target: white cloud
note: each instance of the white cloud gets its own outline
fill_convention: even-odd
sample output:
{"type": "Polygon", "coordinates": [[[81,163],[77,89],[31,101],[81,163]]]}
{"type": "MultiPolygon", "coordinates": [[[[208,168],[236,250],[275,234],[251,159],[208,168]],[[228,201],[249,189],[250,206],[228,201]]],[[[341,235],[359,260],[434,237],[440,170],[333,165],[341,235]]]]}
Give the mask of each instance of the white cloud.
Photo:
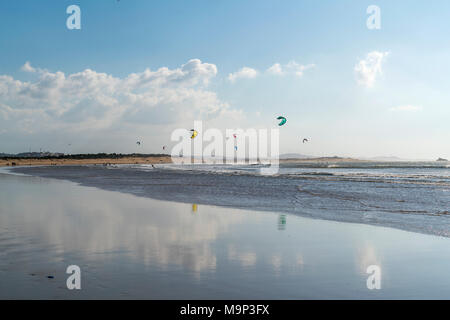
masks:
{"type": "Polygon", "coordinates": [[[374,84],[378,75],[382,74],[382,64],[384,60],[388,55],[388,52],[373,51],[367,54],[366,58],[361,60],[355,65],[354,70],[357,82],[359,84],[368,88],[373,87],[374,84]]]}
{"type": "Polygon", "coordinates": [[[239,70],[239,71],[232,73],[231,72],[228,76],[228,80],[232,82],[234,82],[236,79],[243,78],[251,79],[257,77],[258,73],[258,71],[252,68],[246,67],[244,67],[239,70]]]}
{"type": "Polygon", "coordinates": [[[271,67],[267,69],[267,73],[268,72],[272,74],[276,74],[279,75],[283,74],[282,68],[280,64],[279,63],[275,63],[275,64],[271,66],[271,67]]]}
{"type": "Polygon", "coordinates": [[[396,112],[397,111],[412,112],[416,112],[422,110],[422,108],[421,106],[409,105],[401,105],[403,106],[398,106],[390,108],[389,110],[392,111],[396,112]]]}
{"type": "Polygon", "coordinates": [[[0,127],[17,132],[23,131],[28,133],[61,129],[68,131],[98,130],[126,125],[143,125],[169,123],[175,123],[192,119],[211,119],[228,113],[233,114],[237,110],[230,110],[228,105],[217,97],[216,93],[207,89],[208,82],[217,75],[217,67],[213,64],[205,63],[193,58],[179,68],[173,69],[163,67],[154,71],[147,69],[140,73],[133,73],[124,78],[120,78],[88,69],[77,73],[67,74],[60,71],[54,72],[32,67],[29,61],[25,63],[21,70],[36,73],[36,78],[28,82],[15,79],[8,75],[0,75],[0,127]]]}
{"type": "Polygon", "coordinates": [[[291,74],[295,75],[299,77],[303,76],[304,71],[315,67],[315,65],[314,64],[304,65],[299,64],[294,61],[292,61],[287,64],[283,65],[276,63],[267,69],[267,72],[274,75],[287,75],[291,74]]]}
{"type": "MultiPolygon", "coordinates": [[[[303,76],[304,71],[315,67],[315,64],[304,65],[298,64],[296,61],[292,61],[284,65],[279,64],[281,63],[276,63],[267,69],[266,72],[273,75],[294,75],[299,77],[303,76]]],[[[255,78],[259,75],[258,71],[252,68],[247,67],[243,67],[243,68],[236,72],[228,74],[228,81],[234,82],[240,78],[245,78],[250,79],[255,78]]]]}
{"type": "Polygon", "coordinates": [[[38,68],[33,67],[29,61],[26,61],[24,65],[21,68],[22,71],[30,73],[48,73],[48,70],[44,69],[38,68]]]}
{"type": "Polygon", "coordinates": [[[29,72],[36,72],[36,69],[32,67],[29,61],[27,61],[21,68],[22,71],[29,72]]]}

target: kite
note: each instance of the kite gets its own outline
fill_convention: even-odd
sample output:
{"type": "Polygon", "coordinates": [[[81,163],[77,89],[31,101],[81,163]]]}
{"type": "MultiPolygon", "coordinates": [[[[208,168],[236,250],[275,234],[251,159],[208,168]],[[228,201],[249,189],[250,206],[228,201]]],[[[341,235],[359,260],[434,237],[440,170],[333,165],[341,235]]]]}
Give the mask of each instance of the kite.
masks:
{"type": "Polygon", "coordinates": [[[194,139],[198,134],[199,133],[195,130],[193,129],[189,130],[192,132],[191,139],[194,139]]]}
{"type": "Polygon", "coordinates": [[[303,141],[303,143],[310,141],[306,138],[304,138],[303,141]]]}
{"type": "Polygon", "coordinates": [[[287,121],[287,119],[285,117],[281,116],[280,115],[277,119],[277,120],[281,120],[281,122],[279,123],[279,127],[280,126],[284,125],[287,121]]]}
{"type": "Polygon", "coordinates": [[[140,143],[142,142],[138,141],[135,143],[139,146],[142,144],[140,143]]]}

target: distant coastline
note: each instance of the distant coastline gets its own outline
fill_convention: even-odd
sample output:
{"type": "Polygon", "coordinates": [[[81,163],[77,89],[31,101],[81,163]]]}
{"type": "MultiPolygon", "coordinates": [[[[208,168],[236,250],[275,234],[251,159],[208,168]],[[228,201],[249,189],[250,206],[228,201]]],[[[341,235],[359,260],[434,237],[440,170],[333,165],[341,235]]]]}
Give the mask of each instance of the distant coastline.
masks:
{"type": "Polygon", "coordinates": [[[4,156],[0,158],[0,166],[32,166],[41,165],[45,166],[54,165],[93,165],[128,164],[147,164],[168,163],[172,163],[170,156],[165,154],[112,154],[101,153],[97,154],[85,154],[65,155],[53,156],[31,157],[4,156]]]}
{"type": "MultiPolygon", "coordinates": [[[[44,166],[55,165],[101,165],[124,164],[156,164],[161,163],[165,164],[173,162],[170,155],[166,154],[118,154],[114,153],[110,154],[104,153],[93,154],[41,155],[35,153],[29,156],[7,155],[7,156],[0,154],[0,167],[9,166],[36,166],[40,165],[44,166]]],[[[304,163],[366,163],[387,162],[382,160],[368,159],[362,159],[347,157],[332,156],[328,157],[300,156],[302,157],[285,157],[281,156],[279,162],[287,164],[304,163]]],[[[392,160],[395,162],[417,162],[413,160],[392,160]]],[[[434,161],[445,162],[449,160],[440,158],[434,161]]],[[[431,159],[424,162],[433,162],[431,159]]]]}
{"type": "Polygon", "coordinates": [[[307,162],[358,162],[376,162],[372,160],[365,160],[347,157],[340,157],[334,156],[332,157],[326,157],[296,158],[280,159],[280,163],[288,163],[307,162]]]}

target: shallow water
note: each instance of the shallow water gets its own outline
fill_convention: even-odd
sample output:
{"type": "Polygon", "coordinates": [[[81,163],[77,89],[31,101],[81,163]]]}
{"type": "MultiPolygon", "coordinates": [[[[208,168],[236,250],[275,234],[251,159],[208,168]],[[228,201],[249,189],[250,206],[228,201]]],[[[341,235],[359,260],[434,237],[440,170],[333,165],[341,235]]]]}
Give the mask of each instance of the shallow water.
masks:
{"type": "Polygon", "coordinates": [[[175,203],[77,185],[71,182],[35,177],[0,174],[0,298],[125,298],[230,299],[393,298],[450,298],[450,239],[380,227],[310,219],[290,214],[242,210],[191,203],[175,203]],[[78,291],[66,289],[66,267],[73,264],[78,265],[82,272],[82,289],[78,291]],[[379,265],[381,272],[381,290],[368,290],[366,268],[371,265],[379,265]]]}
{"type": "Polygon", "coordinates": [[[276,175],[264,176],[260,174],[261,166],[249,165],[160,165],[155,167],[144,165],[101,166],[78,166],[18,168],[13,171],[39,176],[70,180],[88,186],[95,186],[103,189],[130,193],[135,195],[162,200],[213,205],[255,210],[263,210],[289,213],[312,218],[386,226],[411,231],[444,236],[450,236],[450,169],[447,162],[376,163],[372,162],[352,163],[344,162],[331,164],[321,163],[283,164],[276,175]]]}

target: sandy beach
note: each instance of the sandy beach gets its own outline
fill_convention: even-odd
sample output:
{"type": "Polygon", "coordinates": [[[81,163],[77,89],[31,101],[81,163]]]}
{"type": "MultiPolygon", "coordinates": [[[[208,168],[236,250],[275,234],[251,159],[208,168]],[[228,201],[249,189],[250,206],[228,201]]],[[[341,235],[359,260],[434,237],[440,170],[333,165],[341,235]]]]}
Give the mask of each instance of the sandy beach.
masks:
{"type": "MultiPolygon", "coordinates": [[[[124,164],[165,164],[172,163],[171,157],[167,156],[129,156],[117,158],[113,157],[91,158],[80,159],[78,158],[73,158],[69,157],[59,158],[0,158],[0,167],[11,166],[42,166],[59,165],[57,166],[66,165],[101,165],[124,164]]],[[[296,158],[286,159],[280,159],[280,163],[292,164],[299,163],[327,163],[352,162],[369,162],[371,161],[351,158],[329,157],[318,157],[316,158],[304,158],[300,159],[296,158]]]]}
{"type": "Polygon", "coordinates": [[[0,159],[0,167],[9,166],[36,166],[43,165],[41,166],[58,165],[98,165],[121,164],[147,164],[170,163],[172,162],[170,156],[166,156],[152,157],[139,156],[137,157],[131,157],[111,158],[113,157],[90,159],[62,158],[56,158],[50,159],[42,158],[14,158],[0,159]]]}
{"type": "MultiPolygon", "coordinates": [[[[99,165],[114,164],[165,164],[172,163],[171,156],[127,156],[118,158],[116,157],[89,158],[81,159],[68,156],[63,158],[19,158],[15,157],[7,158],[0,158],[0,167],[9,166],[36,166],[43,165],[41,166],[58,165],[91,165],[95,164],[99,165]]],[[[343,163],[352,162],[370,162],[372,161],[352,158],[330,157],[315,157],[313,158],[298,158],[280,159],[280,163],[284,163],[288,164],[295,163],[336,163],[345,162],[343,163]]]]}

